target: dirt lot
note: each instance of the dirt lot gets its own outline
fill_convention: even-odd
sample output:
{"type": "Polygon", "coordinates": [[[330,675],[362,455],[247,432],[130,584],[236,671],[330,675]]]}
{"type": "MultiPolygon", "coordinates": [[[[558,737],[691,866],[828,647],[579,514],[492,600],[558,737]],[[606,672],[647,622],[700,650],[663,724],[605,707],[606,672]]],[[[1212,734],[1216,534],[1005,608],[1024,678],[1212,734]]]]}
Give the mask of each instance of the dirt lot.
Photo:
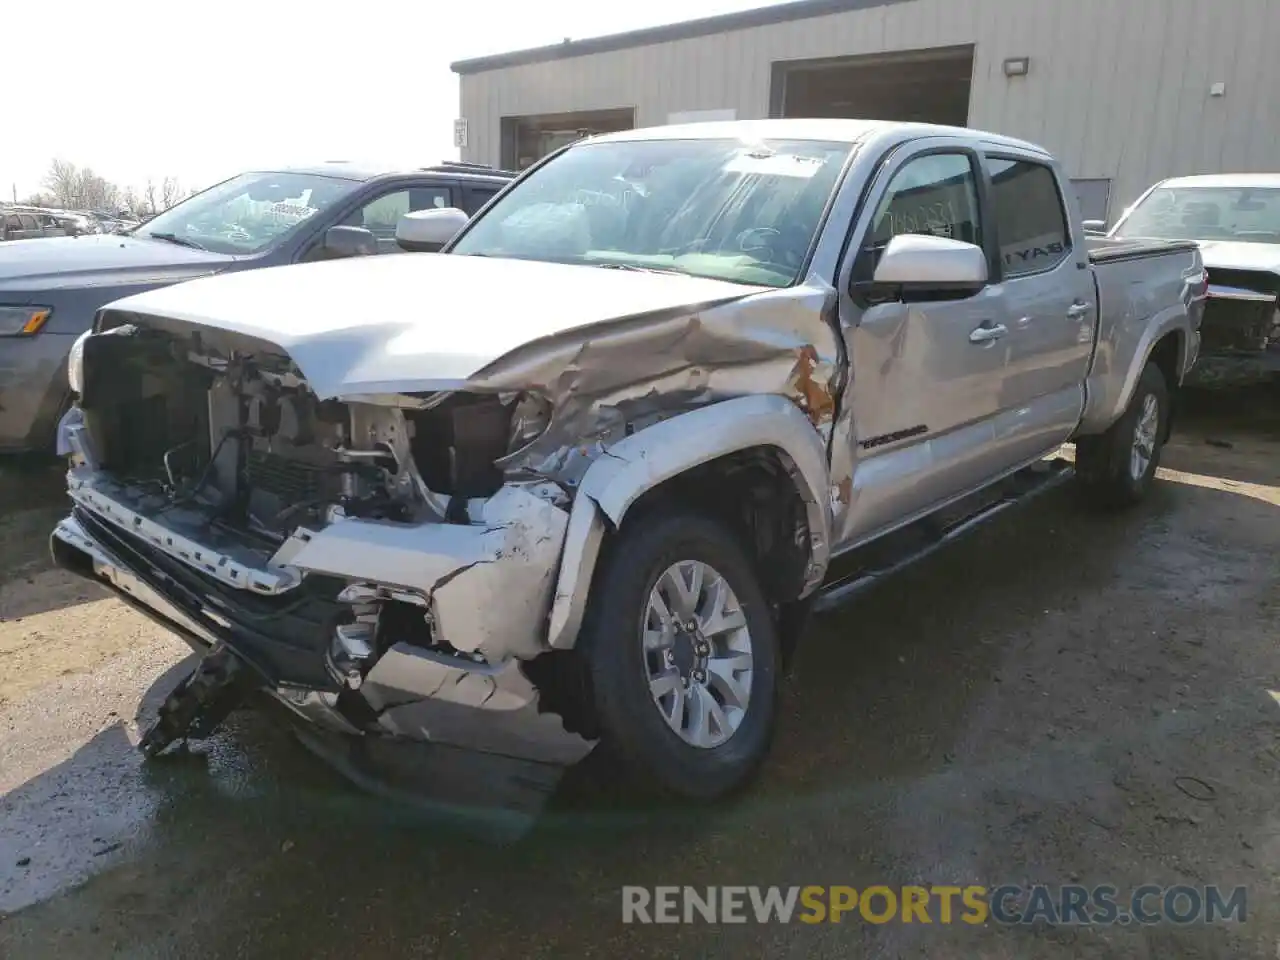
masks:
{"type": "Polygon", "coordinates": [[[186,649],[94,588],[48,568],[44,538],[61,509],[56,471],[0,474],[5,571],[0,589],[0,903],[0,957],[59,957],[733,956],[1274,958],[1280,955],[1280,702],[1269,692],[1280,690],[1280,396],[1198,400],[1165,457],[1164,481],[1141,509],[1120,517],[1096,517],[1061,490],[994,524],[814,628],[788,681],[779,741],[758,785],[738,803],[707,812],[619,812],[590,789],[569,785],[536,833],[512,848],[480,844],[351,790],[255,713],[241,713],[191,762],[144,765],[133,748],[137,726],[181,675],[186,649]],[[1032,883],[1246,885],[1248,918],[1240,924],[1085,927],[911,924],[623,926],[621,885],[1032,883]]]}

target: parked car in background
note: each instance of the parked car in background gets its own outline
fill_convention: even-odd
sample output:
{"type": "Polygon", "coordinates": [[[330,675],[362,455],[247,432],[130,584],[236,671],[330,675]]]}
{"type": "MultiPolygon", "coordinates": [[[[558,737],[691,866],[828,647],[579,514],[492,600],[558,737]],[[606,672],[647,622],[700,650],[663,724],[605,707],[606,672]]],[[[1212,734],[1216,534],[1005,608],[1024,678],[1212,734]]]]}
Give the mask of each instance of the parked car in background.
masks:
{"type": "Polygon", "coordinates": [[[66,236],[66,229],[54,215],[39,208],[12,206],[14,207],[0,207],[0,241],[12,241],[66,236]]]}
{"type": "Polygon", "coordinates": [[[1202,356],[1192,379],[1199,384],[1247,383],[1280,377],[1280,174],[1226,174],[1175,178],[1156,184],[1123,214],[1107,235],[1113,238],[1168,238],[1198,241],[1210,279],[1209,298],[1204,318],[1202,356]]]}
{"type": "Polygon", "coordinates": [[[88,215],[96,220],[99,226],[99,232],[106,233],[122,233],[138,225],[141,221],[126,209],[113,214],[103,211],[90,211],[88,215]]]}
{"type": "Polygon", "coordinates": [[[97,220],[88,214],[65,211],[58,211],[50,214],[63,229],[66,236],[82,236],[104,232],[100,227],[97,220]]]}
{"type": "MultiPolygon", "coordinates": [[[[410,171],[390,171],[330,162],[306,169],[245,173],[205,190],[122,235],[97,235],[0,245],[0,451],[53,450],[55,423],[70,399],[65,376],[67,354],[76,338],[89,328],[97,309],[123,295],[215,273],[398,250],[394,232],[400,216],[413,210],[456,207],[473,213],[514,178],[514,174],[470,165],[446,164],[410,171]]],[[[15,239],[39,235],[34,215],[11,214],[15,239]]]]}
{"type": "Polygon", "coordinates": [[[1073,473],[1055,451],[1074,439],[1076,476],[1099,505],[1132,505],[1150,489],[1171,422],[1171,400],[1195,361],[1206,277],[1195,243],[1085,239],[1069,184],[1056,160],[1035,145],[975,130],[846,120],[773,120],[626,131],[572,144],[528,172],[468,223],[461,212],[427,209],[404,217],[400,229],[447,244],[443,256],[372,258],[197,280],[115,301],[73,351],[68,374],[80,401],[64,420],[73,513],[53,532],[53,556],[68,569],[111,586],[206,654],[193,676],[169,697],[141,744],[148,753],[211,731],[246,692],[263,688],[282,702],[310,745],[359,782],[467,780],[453,795],[532,806],[564,768],[602,742],[640,785],[687,799],[712,800],[743,786],[765,757],[777,716],[780,670],[811,607],[834,604],[1073,473]]]}

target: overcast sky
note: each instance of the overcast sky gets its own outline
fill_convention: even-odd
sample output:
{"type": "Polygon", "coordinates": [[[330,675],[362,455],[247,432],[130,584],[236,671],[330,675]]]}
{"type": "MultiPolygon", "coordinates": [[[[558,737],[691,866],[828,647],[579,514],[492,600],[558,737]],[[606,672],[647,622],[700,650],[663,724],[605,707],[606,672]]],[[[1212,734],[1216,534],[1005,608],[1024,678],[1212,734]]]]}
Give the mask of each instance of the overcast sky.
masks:
{"type": "Polygon", "coordinates": [[[168,0],[54,0],[0,0],[0,34],[11,57],[0,88],[0,193],[6,200],[14,186],[20,198],[38,189],[51,160],[58,156],[125,186],[173,175],[189,186],[206,186],[246,168],[334,159],[375,160],[418,165],[458,156],[452,145],[452,122],[458,112],[457,77],[447,67],[454,60],[772,4],[767,0],[646,0],[636,3],[589,0],[478,0],[363,0],[353,3],[303,3],[296,0],[168,0]]]}

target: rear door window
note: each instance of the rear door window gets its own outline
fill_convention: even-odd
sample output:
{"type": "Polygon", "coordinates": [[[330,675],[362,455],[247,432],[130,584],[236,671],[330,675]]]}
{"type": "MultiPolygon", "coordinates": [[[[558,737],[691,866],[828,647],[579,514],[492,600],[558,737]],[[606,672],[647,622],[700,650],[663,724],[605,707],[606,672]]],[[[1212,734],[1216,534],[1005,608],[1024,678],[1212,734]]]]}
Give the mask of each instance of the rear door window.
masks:
{"type": "Polygon", "coordinates": [[[1050,167],[1030,161],[987,156],[985,162],[991,181],[991,195],[995,227],[1005,276],[1013,278],[1051,270],[1067,259],[1071,252],[1071,238],[1065,209],[1056,176],[1050,167]]]}

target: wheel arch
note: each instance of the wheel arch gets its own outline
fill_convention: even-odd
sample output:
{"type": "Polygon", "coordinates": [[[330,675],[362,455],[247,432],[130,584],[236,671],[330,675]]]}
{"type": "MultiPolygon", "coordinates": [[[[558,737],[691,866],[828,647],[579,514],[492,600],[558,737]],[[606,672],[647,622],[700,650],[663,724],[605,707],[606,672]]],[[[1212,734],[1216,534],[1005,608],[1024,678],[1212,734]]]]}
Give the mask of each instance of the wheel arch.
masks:
{"type": "Polygon", "coordinates": [[[1142,372],[1149,362],[1155,361],[1164,376],[1171,395],[1177,392],[1183,381],[1187,365],[1190,342],[1185,316],[1171,310],[1149,322],[1131,347],[1117,351],[1117,355],[1091,372],[1087,381],[1087,399],[1078,434],[1082,436],[1100,435],[1122,416],[1130,403],[1142,372]]]}
{"type": "Polygon", "coordinates": [[[1147,363],[1154,363],[1164,377],[1170,400],[1163,429],[1162,442],[1166,442],[1171,435],[1177,404],[1174,397],[1182,381],[1187,348],[1187,334],[1179,328],[1165,332],[1153,345],[1148,354],[1147,363]]]}
{"type": "MultiPolygon", "coordinates": [[[[572,506],[548,624],[548,644],[553,650],[573,647],[583,619],[594,572],[611,534],[638,520],[653,507],[670,501],[700,503],[718,515],[737,505],[752,508],[754,492],[776,482],[779,495],[767,509],[778,524],[772,532],[775,537],[793,507],[801,512],[805,542],[791,544],[797,549],[793,589],[775,588],[795,595],[777,598],[786,601],[810,594],[823,580],[830,554],[830,505],[826,441],[790,399],[771,394],[732,399],[684,413],[650,426],[609,447],[585,473],[572,506]],[[735,496],[724,496],[726,486],[735,491],[735,496]],[[748,493],[745,504],[737,494],[748,493]]],[[[761,534],[749,522],[733,524],[741,535],[761,534]]],[[[760,537],[749,543],[760,560],[760,537]]]]}

